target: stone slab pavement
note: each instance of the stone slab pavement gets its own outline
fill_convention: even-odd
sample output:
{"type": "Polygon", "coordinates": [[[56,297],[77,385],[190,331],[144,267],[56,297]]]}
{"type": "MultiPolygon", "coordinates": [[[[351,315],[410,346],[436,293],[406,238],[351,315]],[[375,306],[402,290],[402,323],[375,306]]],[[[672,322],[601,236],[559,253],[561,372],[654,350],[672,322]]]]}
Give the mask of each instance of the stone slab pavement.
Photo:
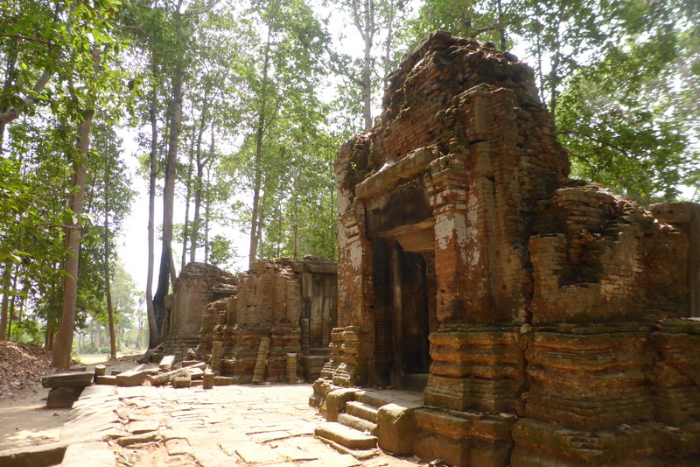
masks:
{"type": "MultiPolygon", "coordinates": [[[[292,385],[253,385],[217,386],[208,391],[199,387],[176,389],[169,387],[139,386],[135,387],[93,386],[76,404],[62,441],[79,438],[83,441],[99,439],[115,452],[116,465],[120,467],[183,466],[216,467],[246,466],[263,467],[349,467],[356,466],[379,467],[406,467],[422,465],[417,458],[398,458],[378,450],[377,456],[361,461],[349,454],[341,453],[314,437],[314,428],[325,420],[307,403],[313,389],[308,384],[292,385]]],[[[101,463],[80,467],[102,467],[107,464],[101,463]]]]}

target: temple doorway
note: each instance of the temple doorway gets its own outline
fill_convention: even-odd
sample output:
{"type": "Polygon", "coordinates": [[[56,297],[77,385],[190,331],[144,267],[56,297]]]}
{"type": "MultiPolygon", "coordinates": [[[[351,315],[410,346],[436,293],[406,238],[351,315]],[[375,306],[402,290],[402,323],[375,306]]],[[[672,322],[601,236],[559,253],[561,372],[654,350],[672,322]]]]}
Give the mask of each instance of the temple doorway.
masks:
{"type": "Polygon", "coordinates": [[[394,348],[393,359],[394,363],[391,378],[394,386],[410,389],[422,390],[426,385],[431,366],[429,334],[437,328],[436,307],[436,292],[434,262],[434,251],[432,242],[422,248],[416,248],[414,244],[409,247],[412,251],[405,250],[400,241],[396,241],[391,255],[391,283],[393,336],[394,348]]]}

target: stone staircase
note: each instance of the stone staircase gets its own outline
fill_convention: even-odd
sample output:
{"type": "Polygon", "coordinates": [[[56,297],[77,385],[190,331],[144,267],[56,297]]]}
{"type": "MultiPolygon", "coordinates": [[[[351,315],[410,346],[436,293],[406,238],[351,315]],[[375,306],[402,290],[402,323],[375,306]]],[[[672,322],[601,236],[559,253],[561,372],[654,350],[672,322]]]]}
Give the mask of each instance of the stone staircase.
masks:
{"type": "Polygon", "coordinates": [[[328,421],[318,426],[315,431],[316,436],[342,453],[351,454],[359,460],[370,458],[378,453],[378,441],[379,432],[378,428],[380,407],[398,403],[402,407],[409,408],[422,406],[422,394],[417,392],[410,392],[394,390],[381,391],[377,390],[349,390],[340,390],[338,409],[337,415],[332,411],[327,414],[328,421]]]}

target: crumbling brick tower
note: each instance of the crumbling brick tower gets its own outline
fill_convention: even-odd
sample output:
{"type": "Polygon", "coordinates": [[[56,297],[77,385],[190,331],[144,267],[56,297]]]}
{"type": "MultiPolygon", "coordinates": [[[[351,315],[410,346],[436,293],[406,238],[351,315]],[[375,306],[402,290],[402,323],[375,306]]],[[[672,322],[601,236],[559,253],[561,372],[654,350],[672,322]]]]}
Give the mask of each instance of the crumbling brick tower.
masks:
{"type": "Polygon", "coordinates": [[[667,225],[637,206],[598,187],[570,180],[568,154],[555,140],[551,117],[538,98],[532,71],[512,55],[438,31],[411,53],[390,77],[383,112],[372,130],[356,137],[341,148],[336,165],[339,206],[339,294],[338,327],[332,332],[331,357],[316,385],[312,402],[323,406],[331,391],[339,387],[388,385],[413,387],[425,377],[424,407],[410,411],[413,429],[406,432],[401,445],[383,443],[380,426],[379,444],[387,449],[447,460],[450,465],[485,467],[577,466],[590,465],[700,465],[700,323],[682,318],[697,315],[698,249],[697,205],[680,204],[681,215],[669,215],[665,206],[655,208],[667,225]]]}

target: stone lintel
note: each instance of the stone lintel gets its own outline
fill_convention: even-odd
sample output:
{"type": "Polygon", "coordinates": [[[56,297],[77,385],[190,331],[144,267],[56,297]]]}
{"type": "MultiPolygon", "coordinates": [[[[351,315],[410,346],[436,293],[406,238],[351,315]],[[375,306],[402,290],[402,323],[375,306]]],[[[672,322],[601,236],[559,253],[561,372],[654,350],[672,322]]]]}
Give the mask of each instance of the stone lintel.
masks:
{"type": "Polygon", "coordinates": [[[333,262],[306,260],[301,261],[292,261],[292,265],[294,272],[308,272],[316,274],[338,274],[338,267],[337,263],[333,262]]]}
{"type": "Polygon", "coordinates": [[[355,193],[358,198],[366,198],[386,189],[401,179],[407,178],[417,174],[424,170],[429,163],[437,157],[437,149],[423,147],[416,150],[392,165],[387,166],[372,176],[360,183],[356,186],[355,193]]]}

